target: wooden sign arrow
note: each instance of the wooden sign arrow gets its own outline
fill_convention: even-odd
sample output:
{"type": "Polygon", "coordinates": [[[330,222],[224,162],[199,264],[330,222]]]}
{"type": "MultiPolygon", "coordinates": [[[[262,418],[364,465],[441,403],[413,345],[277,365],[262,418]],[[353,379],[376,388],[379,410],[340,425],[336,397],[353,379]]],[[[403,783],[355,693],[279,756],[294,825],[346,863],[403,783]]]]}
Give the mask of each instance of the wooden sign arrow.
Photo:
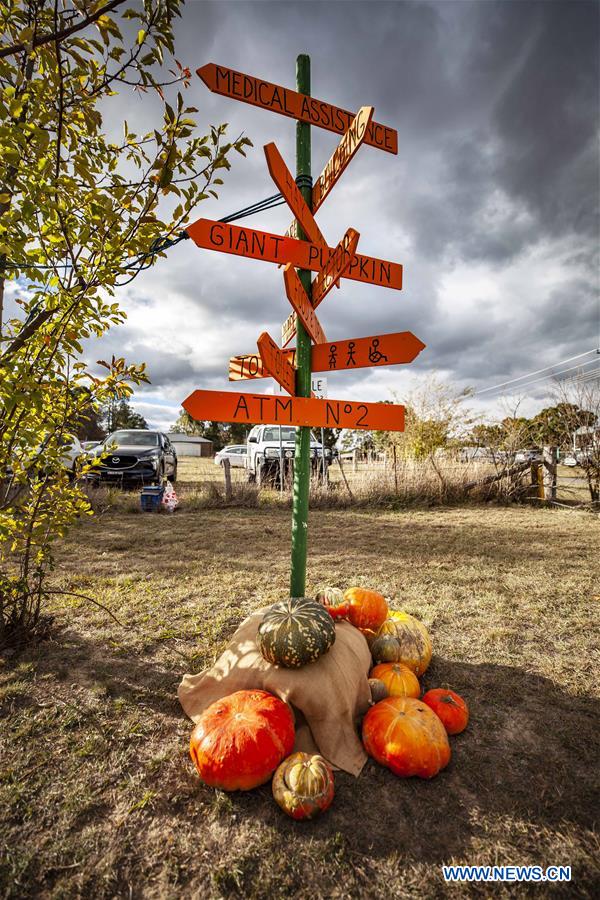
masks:
{"type": "MultiPolygon", "coordinates": [[[[323,343],[327,340],[305,289],[295,269],[291,264],[286,264],[284,271],[284,282],[288,299],[312,340],[316,344],[323,343]]],[[[291,337],[282,344],[288,344],[291,337]]],[[[294,321],[294,334],[296,329],[294,321]]]]}
{"type": "Polygon", "coordinates": [[[312,286],[312,304],[315,310],[339,279],[349,267],[356,250],[359,237],[359,233],[350,227],[314,280],[312,286]]]}
{"type": "MultiPolygon", "coordinates": [[[[226,96],[341,134],[346,134],[355,116],[353,113],[317,99],[240,72],[213,63],[209,63],[196,70],[198,74],[208,88],[213,92],[226,96]]],[[[368,127],[364,142],[386,152],[398,154],[398,136],[396,130],[372,121],[368,127]]]]}
{"type": "MultiPolygon", "coordinates": [[[[375,108],[365,106],[360,109],[340,143],[313,187],[312,194],[312,213],[315,214],[326,198],[363,142],[375,108]]],[[[289,237],[298,238],[297,222],[294,219],[284,234],[289,237]]]]}
{"type": "Polygon", "coordinates": [[[316,427],[332,427],[369,430],[404,431],[404,406],[382,403],[359,403],[351,401],[270,395],[221,391],[196,390],[182,402],[183,407],[194,419],[249,424],[273,424],[316,427]]]}
{"type": "Polygon", "coordinates": [[[365,139],[374,111],[374,107],[363,106],[358,112],[318,179],[314,184],[312,192],[312,206],[313,214],[317,211],[332,189],[365,139]]]}
{"type": "MultiPolygon", "coordinates": [[[[321,271],[334,251],[331,247],[321,247],[315,243],[206,219],[200,219],[185,228],[188,235],[199,247],[280,264],[292,263],[297,268],[321,271]]],[[[398,290],[402,290],[402,265],[356,253],[351,259],[349,267],[343,272],[341,277],[398,290]]]]}
{"type": "Polygon", "coordinates": [[[269,171],[274,182],[279,189],[295,217],[300,223],[309,240],[321,246],[328,246],[314,218],[297,185],[293,176],[287,167],[275,144],[271,143],[264,146],[264,150],[269,171]]]}
{"type": "Polygon", "coordinates": [[[267,332],[263,332],[258,339],[257,344],[262,364],[263,370],[277,381],[283,389],[287,391],[290,395],[295,395],[296,391],[296,372],[285,353],[280,349],[276,343],[267,332]]]}
{"type": "MultiPolygon", "coordinates": [[[[422,341],[409,331],[339,341],[314,345],[311,349],[311,372],[322,372],[411,363],[426,346],[422,341]]],[[[269,373],[264,370],[259,354],[248,354],[229,358],[229,381],[249,380],[268,377],[269,373]]],[[[295,367],[295,349],[291,348],[282,352],[293,367],[295,367]]]]}

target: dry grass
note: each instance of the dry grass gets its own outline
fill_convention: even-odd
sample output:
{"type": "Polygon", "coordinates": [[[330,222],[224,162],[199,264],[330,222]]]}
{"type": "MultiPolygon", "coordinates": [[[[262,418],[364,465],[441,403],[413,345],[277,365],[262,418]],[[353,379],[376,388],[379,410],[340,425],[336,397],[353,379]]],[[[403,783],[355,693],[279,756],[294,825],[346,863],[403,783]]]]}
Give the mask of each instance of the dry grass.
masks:
{"type": "MultiPolygon", "coordinates": [[[[600,598],[597,570],[599,519],[580,512],[493,507],[401,511],[315,511],[311,516],[309,585],[373,585],[428,623],[436,652],[423,686],[450,685],[468,698],[473,718],[466,732],[454,739],[451,766],[430,782],[397,779],[370,761],[359,779],[337,773],[335,805],[320,822],[297,824],[286,818],[271,800],[269,787],[231,797],[202,786],[186,753],[190,726],[179,708],[174,691],[183,672],[199,670],[214,660],[245,613],[288,593],[289,512],[278,508],[206,510],[184,502],[175,515],[128,515],[114,509],[80,525],[62,551],[54,579],[62,588],[95,596],[125,623],[120,628],[93,604],[67,596],[57,608],[53,640],[1,661],[0,891],[9,898],[365,897],[369,898],[463,896],[464,889],[444,887],[441,862],[571,864],[574,883],[551,889],[558,896],[596,897],[598,848],[595,839],[598,713],[596,609],[600,598]]],[[[520,886],[519,895],[550,896],[550,888],[520,886]]],[[[493,896],[514,897],[513,887],[495,887],[493,896]]],[[[490,897],[484,884],[469,893],[490,897]]]]}

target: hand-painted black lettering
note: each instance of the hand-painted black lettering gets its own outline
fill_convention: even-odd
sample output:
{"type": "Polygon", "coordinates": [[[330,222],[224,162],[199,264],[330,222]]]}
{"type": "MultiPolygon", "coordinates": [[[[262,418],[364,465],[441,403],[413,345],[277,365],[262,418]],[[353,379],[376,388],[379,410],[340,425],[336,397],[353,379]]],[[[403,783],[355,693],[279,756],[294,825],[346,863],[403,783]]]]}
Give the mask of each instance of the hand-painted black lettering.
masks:
{"type": "Polygon", "coordinates": [[[283,421],[286,410],[288,414],[287,422],[291,423],[292,419],[293,403],[291,398],[284,399],[276,398],[275,401],[275,422],[283,421]],[[281,418],[279,413],[281,410],[281,418]]]}
{"type": "Polygon", "coordinates": [[[326,401],[326,421],[328,427],[331,420],[335,421],[336,425],[339,424],[339,418],[340,414],[339,407],[339,403],[336,403],[336,408],[335,412],[331,402],[326,401]]]}
{"type": "Polygon", "coordinates": [[[365,420],[368,413],[368,407],[364,404],[359,404],[357,407],[357,411],[364,410],[362,416],[357,420],[356,425],[358,427],[360,426],[367,427],[365,420]]]}
{"type": "Polygon", "coordinates": [[[223,246],[223,225],[220,223],[214,223],[210,229],[210,242],[216,246],[223,246]]]}
{"type": "Polygon", "coordinates": [[[237,419],[239,413],[242,411],[244,412],[246,420],[249,421],[249,413],[245,395],[239,395],[235,410],[233,416],[234,416],[234,420],[237,419]]]}

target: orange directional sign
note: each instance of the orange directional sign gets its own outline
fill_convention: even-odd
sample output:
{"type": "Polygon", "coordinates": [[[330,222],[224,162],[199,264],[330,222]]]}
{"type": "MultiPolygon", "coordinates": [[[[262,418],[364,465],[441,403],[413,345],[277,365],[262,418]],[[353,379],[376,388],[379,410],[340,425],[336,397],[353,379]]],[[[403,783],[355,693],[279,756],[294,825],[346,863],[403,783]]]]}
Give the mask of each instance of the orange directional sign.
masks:
{"type": "MultiPolygon", "coordinates": [[[[211,91],[341,134],[346,134],[355,116],[350,112],[320,100],[251,76],[209,62],[196,72],[211,91]]],[[[372,121],[367,128],[365,143],[396,155],[398,151],[398,136],[396,130],[372,121]]]]}
{"type": "MultiPolygon", "coordinates": [[[[286,264],[284,271],[284,281],[288,299],[312,340],[316,344],[323,343],[327,340],[305,289],[295,269],[291,264],[286,264]]],[[[285,340],[284,345],[289,342],[285,340]]]]}
{"type": "Polygon", "coordinates": [[[404,406],[383,403],[360,403],[349,401],[233,392],[196,390],[183,401],[183,407],[194,419],[249,424],[275,424],[316,427],[336,427],[353,429],[399,431],[404,431],[404,406]]]}
{"type": "Polygon", "coordinates": [[[312,286],[312,302],[314,309],[318,306],[340,278],[349,267],[356,250],[359,237],[359,233],[350,227],[314,280],[312,286]]]}
{"type": "Polygon", "coordinates": [[[269,171],[273,180],[296,218],[300,223],[309,240],[322,246],[327,246],[324,238],[291,173],[274,143],[263,146],[269,171]]]}
{"type": "Polygon", "coordinates": [[[328,195],[365,139],[374,111],[374,107],[361,107],[323,171],[313,186],[312,195],[312,206],[313,214],[317,211],[328,195]]]}
{"type": "Polygon", "coordinates": [[[295,395],[296,389],[296,373],[287,356],[278,346],[267,332],[263,332],[260,336],[257,342],[263,368],[267,374],[274,378],[289,394],[295,395]]]}
{"type": "MultiPolygon", "coordinates": [[[[277,264],[290,262],[297,268],[321,271],[334,250],[328,247],[321,247],[314,243],[274,234],[206,219],[200,219],[185,228],[187,232],[198,247],[259,259],[277,264]]],[[[355,253],[342,277],[354,280],[400,290],[402,286],[402,265],[355,253]]]]}
{"type": "MultiPolygon", "coordinates": [[[[426,346],[422,341],[409,331],[386,334],[314,345],[311,349],[311,372],[337,371],[358,368],[411,363],[426,346]]],[[[258,379],[268,377],[269,373],[264,370],[259,354],[248,354],[229,358],[229,381],[258,379]]],[[[281,351],[293,367],[295,365],[295,348],[281,351]]]]}

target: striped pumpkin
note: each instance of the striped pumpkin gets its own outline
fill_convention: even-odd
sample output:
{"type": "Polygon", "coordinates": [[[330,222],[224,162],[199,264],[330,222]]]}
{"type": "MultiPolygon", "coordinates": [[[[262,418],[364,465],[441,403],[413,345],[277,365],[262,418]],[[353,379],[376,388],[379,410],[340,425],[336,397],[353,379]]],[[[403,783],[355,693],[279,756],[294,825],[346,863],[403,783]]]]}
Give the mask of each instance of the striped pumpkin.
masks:
{"type": "Polygon", "coordinates": [[[311,598],[291,598],[276,603],[266,612],[258,629],[257,643],[263,657],[268,661],[276,665],[288,668],[299,668],[316,660],[330,649],[334,642],[336,633],[334,621],[324,607],[311,598]]]}

